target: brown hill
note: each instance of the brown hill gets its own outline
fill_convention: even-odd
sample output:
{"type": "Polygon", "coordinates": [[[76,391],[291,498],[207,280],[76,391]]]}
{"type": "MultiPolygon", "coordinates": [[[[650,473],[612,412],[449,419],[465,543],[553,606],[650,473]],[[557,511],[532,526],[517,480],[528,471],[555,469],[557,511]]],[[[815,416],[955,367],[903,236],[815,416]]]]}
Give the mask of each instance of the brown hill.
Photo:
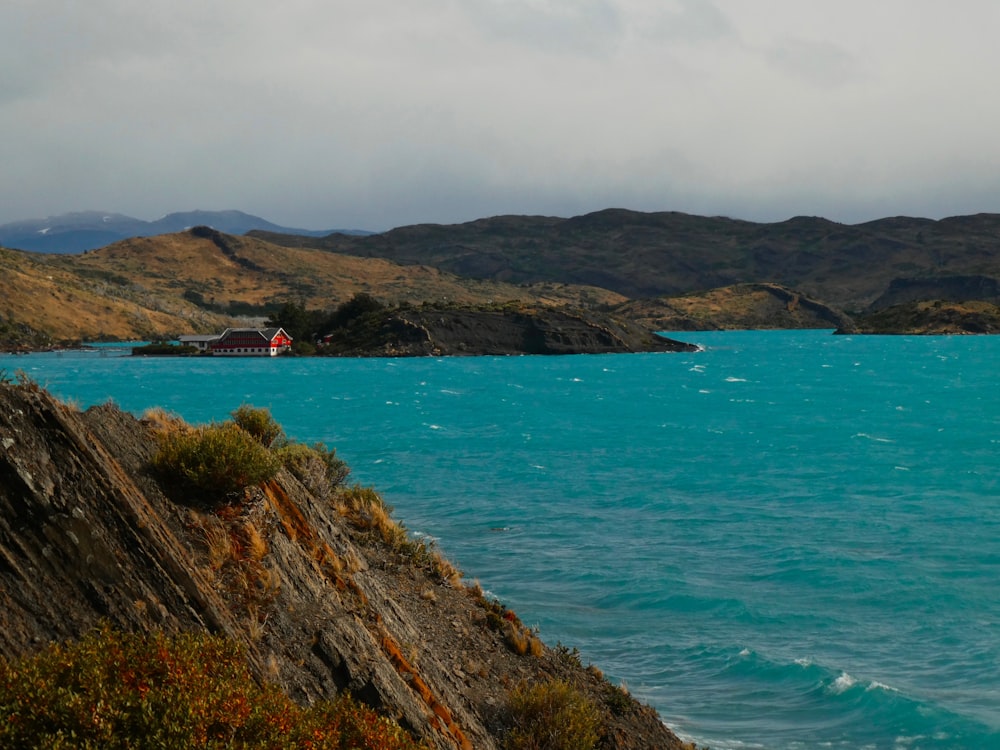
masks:
{"type": "MultiPolygon", "coordinates": [[[[286,455],[272,477],[224,495],[221,490],[192,496],[172,474],[152,469],[161,439],[189,435],[189,427],[158,412],[140,421],[110,405],[77,412],[30,384],[0,383],[0,657],[13,660],[59,640],[76,639],[102,622],[122,632],[212,632],[242,644],[256,679],[275,684],[304,705],[345,691],[392,718],[437,750],[492,750],[503,746],[507,700],[513,687],[561,680],[586,698],[601,726],[599,748],[606,750],[679,750],[683,746],[649,707],[642,706],[564,648],[549,648],[510,611],[467,584],[437,551],[408,537],[373,490],[344,487],[315,448],[279,454],[257,444],[257,451],[276,459],[286,455]]],[[[239,427],[217,425],[211,429],[252,441],[239,427]]],[[[201,461],[216,457],[200,449],[201,461]]]]}
{"type": "Polygon", "coordinates": [[[415,225],[368,237],[337,235],[317,238],[251,233],[276,243],[433,266],[462,276],[522,283],[553,281],[600,286],[634,299],[686,294],[740,283],[765,282],[780,284],[845,310],[863,310],[896,279],[962,275],[1000,276],[1000,215],[988,214],[933,220],[899,217],[847,226],[816,217],[799,217],[776,223],[755,223],[719,217],[702,217],[673,212],[649,213],[611,209],[568,219],[525,216],[502,216],[455,225],[415,225]]]}
{"type": "Polygon", "coordinates": [[[989,302],[975,300],[960,302],[934,300],[903,303],[858,316],[851,327],[838,331],[838,333],[932,335],[957,334],[1000,334],[1000,306],[989,302]]]}
{"type": "Polygon", "coordinates": [[[417,302],[435,298],[473,304],[521,299],[547,304],[608,304],[623,301],[621,296],[601,289],[574,287],[560,283],[545,283],[524,287],[490,281],[464,279],[431,267],[403,266],[381,259],[352,257],[310,249],[276,246],[255,238],[228,236],[204,227],[185,232],[123,241],[80,255],[48,255],[0,249],[0,346],[39,345],[49,341],[111,339],[149,339],[185,333],[215,331],[233,323],[239,315],[264,315],[265,303],[295,300],[314,308],[331,309],[359,292],[368,292],[387,302],[417,302]]]}
{"type": "Polygon", "coordinates": [[[654,330],[673,331],[731,329],[851,329],[851,319],[843,313],[797,292],[772,284],[741,284],[700,293],[671,297],[630,301],[616,307],[614,311],[654,330]]]}

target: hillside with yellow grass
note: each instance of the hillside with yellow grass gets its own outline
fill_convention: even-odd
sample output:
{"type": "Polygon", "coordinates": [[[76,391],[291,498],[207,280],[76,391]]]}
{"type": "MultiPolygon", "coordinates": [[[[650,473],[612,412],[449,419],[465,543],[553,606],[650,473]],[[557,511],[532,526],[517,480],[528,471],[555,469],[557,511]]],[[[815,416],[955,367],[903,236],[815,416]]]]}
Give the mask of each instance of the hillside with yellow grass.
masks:
{"type": "Polygon", "coordinates": [[[316,249],[281,247],[256,238],[226,235],[204,226],[186,232],[126,240],[79,255],[52,255],[0,249],[0,344],[6,348],[34,348],[96,340],[141,340],[212,331],[262,317],[284,301],[294,301],[315,309],[330,309],[364,291],[387,303],[439,300],[467,304],[520,300],[549,305],[608,305],[623,302],[625,297],[602,289],[555,283],[516,285],[493,281],[465,279],[433,268],[416,265],[402,266],[384,259],[352,257],[316,249]]]}

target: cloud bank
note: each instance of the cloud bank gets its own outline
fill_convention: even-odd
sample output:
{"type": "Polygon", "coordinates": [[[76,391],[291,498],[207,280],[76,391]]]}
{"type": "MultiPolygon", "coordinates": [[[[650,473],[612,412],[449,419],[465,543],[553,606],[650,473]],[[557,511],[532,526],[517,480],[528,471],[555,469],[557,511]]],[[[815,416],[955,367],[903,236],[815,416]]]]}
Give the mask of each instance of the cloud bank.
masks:
{"type": "Polygon", "coordinates": [[[124,0],[7,0],[0,9],[0,222],[85,209],[113,210],[151,220],[174,210],[239,208],[287,225],[381,229],[424,221],[449,223],[504,213],[571,215],[611,206],[727,215],[765,222],[811,213],[850,223],[896,214],[940,216],[1000,210],[1000,105],[988,80],[1000,61],[1000,6],[984,1],[883,0],[875,6],[855,0],[757,0],[502,0],[346,1],[124,0]]]}

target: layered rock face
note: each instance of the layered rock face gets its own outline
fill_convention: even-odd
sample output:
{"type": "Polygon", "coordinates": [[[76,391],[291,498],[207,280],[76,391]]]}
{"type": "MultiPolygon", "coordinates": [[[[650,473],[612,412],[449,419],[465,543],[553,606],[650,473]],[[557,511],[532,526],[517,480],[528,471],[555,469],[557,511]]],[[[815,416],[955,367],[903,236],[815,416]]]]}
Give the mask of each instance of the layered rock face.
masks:
{"type": "Polygon", "coordinates": [[[592,699],[604,717],[600,747],[627,750],[684,747],[651,709],[633,701],[566,650],[544,647],[515,615],[463,583],[442,558],[344,515],[335,502],[337,490],[317,477],[280,470],[274,479],[212,509],[190,503],[150,468],[163,418],[138,419],[110,405],[79,412],[30,383],[0,385],[0,657],[17,658],[56,640],[75,639],[103,621],[125,631],[207,631],[224,634],[244,644],[252,670],[260,680],[277,683],[296,700],[306,704],[348,690],[438,749],[502,747],[505,699],[512,685],[556,678],[570,682],[592,699]],[[527,648],[515,647],[519,636],[532,644],[527,648]]]}

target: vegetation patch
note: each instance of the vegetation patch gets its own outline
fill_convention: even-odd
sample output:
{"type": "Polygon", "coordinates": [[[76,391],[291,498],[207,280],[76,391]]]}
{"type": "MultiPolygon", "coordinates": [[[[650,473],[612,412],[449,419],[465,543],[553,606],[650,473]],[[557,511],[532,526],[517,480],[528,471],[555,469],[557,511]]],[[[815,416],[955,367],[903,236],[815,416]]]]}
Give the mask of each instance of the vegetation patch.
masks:
{"type": "Polygon", "coordinates": [[[232,421],[265,447],[271,447],[276,440],[284,436],[284,430],[273,417],[267,409],[256,408],[249,404],[243,404],[231,413],[232,421]]]}
{"type": "Polygon", "coordinates": [[[216,506],[231,501],[247,487],[261,484],[273,478],[280,467],[279,459],[258,440],[235,423],[224,423],[161,434],[159,449],[153,459],[153,466],[167,482],[182,491],[190,504],[216,506]]]}
{"type": "Polygon", "coordinates": [[[508,701],[507,712],[509,728],[506,737],[505,750],[592,750],[597,744],[603,723],[598,707],[583,694],[567,682],[555,680],[548,682],[532,684],[522,683],[511,692],[508,701]]]}
{"type": "Polygon", "coordinates": [[[142,346],[132,347],[132,354],[135,356],[194,356],[200,353],[196,346],[188,345],[180,345],[161,341],[150,343],[142,346]]]}
{"type": "Polygon", "coordinates": [[[338,512],[357,530],[368,533],[372,538],[384,544],[411,564],[423,569],[435,577],[441,582],[456,588],[461,586],[462,575],[440,552],[432,540],[413,539],[404,525],[392,518],[392,509],[374,489],[357,485],[342,490],[336,495],[335,506],[338,512]]]}
{"type": "Polygon", "coordinates": [[[241,649],[232,641],[205,634],[124,634],[105,627],[88,635],[79,642],[52,646],[38,654],[12,662],[0,661],[0,746],[7,748],[79,748],[85,750],[167,748],[310,748],[321,750],[427,750],[400,727],[344,694],[332,702],[320,702],[306,709],[297,705],[275,686],[258,684],[249,672],[241,649]]]}

